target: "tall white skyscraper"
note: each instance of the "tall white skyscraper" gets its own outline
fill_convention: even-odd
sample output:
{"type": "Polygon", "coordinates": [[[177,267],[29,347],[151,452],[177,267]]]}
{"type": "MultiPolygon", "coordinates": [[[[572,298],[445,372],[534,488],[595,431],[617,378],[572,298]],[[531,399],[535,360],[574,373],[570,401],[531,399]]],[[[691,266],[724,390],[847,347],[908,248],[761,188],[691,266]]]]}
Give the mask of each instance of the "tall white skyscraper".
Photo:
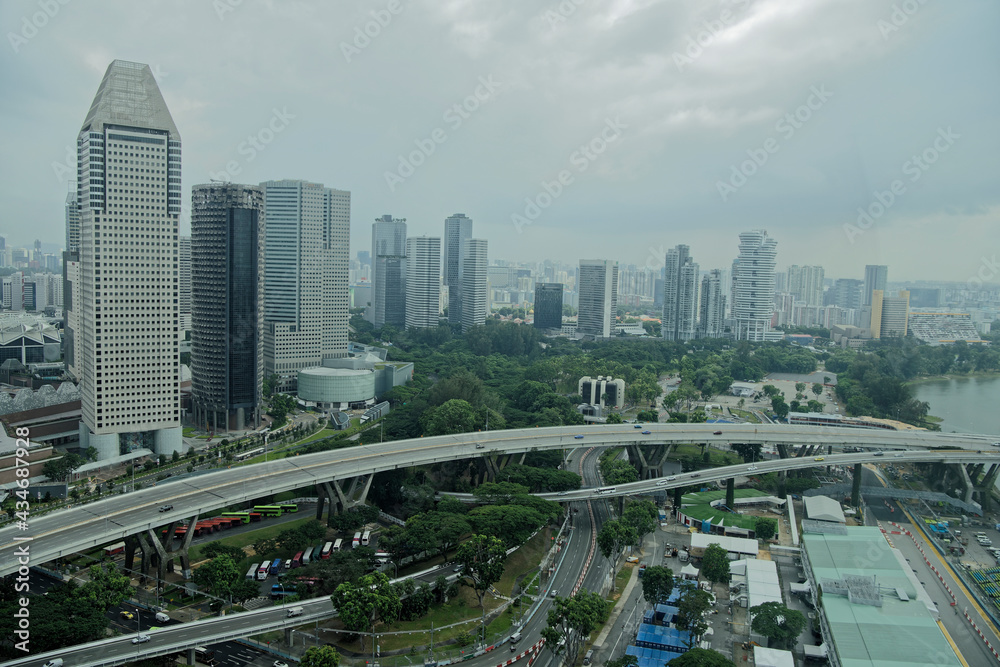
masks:
{"type": "Polygon", "coordinates": [[[474,326],[485,325],[487,311],[488,283],[488,240],[471,238],[464,241],[462,247],[463,259],[461,281],[462,303],[462,328],[463,332],[474,326]]]}
{"type": "Polygon", "coordinates": [[[724,330],[725,300],[722,291],[724,283],[723,271],[714,269],[702,278],[701,287],[698,329],[698,337],[705,338],[713,338],[722,337],[724,330]]]}
{"type": "Polygon", "coordinates": [[[321,365],[324,359],[339,358],[347,355],[348,302],[349,298],[348,275],[350,208],[350,192],[325,187],[320,184],[297,180],[263,182],[265,225],[264,357],[265,375],[279,375],[278,391],[289,391],[294,388],[298,372],[304,368],[321,365]]]}
{"type": "Polygon", "coordinates": [[[109,65],[77,138],[80,233],[79,263],[71,274],[75,280],[72,303],[73,353],[70,369],[80,382],[82,404],[81,447],[95,447],[101,460],[144,447],[163,454],[181,451],[178,282],[178,229],[181,204],[181,139],[148,65],[117,60],[109,65]]]}
{"type": "Polygon", "coordinates": [[[824,269],[820,266],[805,266],[791,265],[787,271],[787,291],[795,296],[797,301],[810,306],[819,306],[823,304],[824,269]]]}
{"type": "Polygon", "coordinates": [[[618,283],[618,262],[609,260],[580,260],[577,285],[579,302],[577,332],[603,338],[611,337],[614,333],[614,325],[616,318],[618,283]]]}
{"type": "Polygon", "coordinates": [[[369,319],[378,329],[388,324],[401,329],[405,327],[405,311],[406,237],[407,231],[405,219],[395,219],[390,215],[384,215],[374,222],[372,229],[372,307],[369,319]]]}
{"type": "Polygon", "coordinates": [[[737,340],[762,341],[771,339],[771,322],[773,310],[776,257],[776,241],[767,235],[765,229],[740,233],[739,255],[734,265],[732,296],[732,317],[735,321],[735,336],[737,340]]]}
{"type": "Polygon", "coordinates": [[[698,287],[699,267],[690,256],[688,245],[679,245],[667,251],[665,258],[664,287],[664,301],[662,325],[662,337],[667,340],[685,341],[695,338],[697,334],[698,298],[698,287]]]}
{"type": "Polygon", "coordinates": [[[411,237],[406,240],[406,267],[405,328],[437,327],[439,323],[441,272],[441,239],[433,237],[411,237]]]}
{"type": "Polygon", "coordinates": [[[472,227],[473,221],[463,213],[457,213],[445,219],[444,243],[443,284],[448,286],[448,319],[451,324],[458,324],[462,323],[461,306],[461,280],[463,261],[463,256],[462,252],[464,241],[472,237],[472,227]]]}

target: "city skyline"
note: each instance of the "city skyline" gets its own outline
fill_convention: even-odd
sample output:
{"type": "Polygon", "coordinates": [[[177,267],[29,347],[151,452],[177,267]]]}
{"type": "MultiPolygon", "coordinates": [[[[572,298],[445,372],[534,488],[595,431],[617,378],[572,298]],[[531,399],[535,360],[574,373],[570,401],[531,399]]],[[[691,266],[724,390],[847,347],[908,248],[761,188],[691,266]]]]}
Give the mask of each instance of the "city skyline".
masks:
{"type": "MultiPolygon", "coordinates": [[[[150,63],[186,142],[181,235],[190,234],[189,187],[218,176],[241,184],[296,178],[335,184],[354,193],[353,252],[364,246],[367,222],[387,209],[405,213],[414,235],[440,235],[440,220],[460,209],[477,221],[477,236],[491,239],[493,255],[528,262],[551,258],[571,264],[581,257],[606,256],[622,265],[659,265],[680,234],[706,268],[727,266],[734,247],[716,240],[763,227],[780,242],[788,264],[821,265],[831,277],[854,277],[865,264],[889,264],[898,280],[1000,281],[990,252],[997,206],[987,169],[998,139],[989,129],[996,91],[977,85],[997,51],[988,39],[975,39],[997,18],[997,6],[974,2],[947,9],[924,4],[899,27],[890,22],[891,1],[843,6],[824,2],[784,13],[776,1],[717,5],[577,7],[574,15],[553,24],[542,7],[514,6],[502,17],[481,6],[400,11],[363,49],[352,45],[356,30],[372,20],[368,8],[259,7],[240,5],[218,15],[212,5],[181,5],[150,29],[118,30],[70,4],[31,39],[12,48],[16,66],[4,69],[5,88],[20,93],[17,106],[3,107],[13,153],[30,156],[2,168],[9,222],[0,229],[14,245],[65,243],[63,204],[76,153],[64,140],[81,122],[72,102],[89,94],[107,63],[117,57],[150,63]],[[296,49],[277,58],[258,33],[291,31],[304,44],[315,30],[328,36],[305,61],[296,49]],[[236,63],[225,56],[229,39],[258,41],[262,48],[236,63]],[[801,39],[822,25],[831,45],[852,38],[852,54],[801,39]],[[175,21],[204,14],[179,48],[175,21]],[[331,86],[316,86],[311,67],[322,60],[331,86]],[[410,58],[416,38],[426,47],[419,58],[410,58]],[[779,53],[767,45],[783,38],[789,47],[779,53]],[[436,68],[447,70],[441,78],[417,75],[436,68]],[[283,77],[286,68],[302,70],[302,77],[283,77]],[[232,81],[222,95],[216,81],[232,81]]],[[[33,3],[11,2],[0,8],[0,18],[15,27],[36,9],[33,3]]],[[[151,23],[145,8],[131,5],[117,14],[134,27],[151,23]]]]}

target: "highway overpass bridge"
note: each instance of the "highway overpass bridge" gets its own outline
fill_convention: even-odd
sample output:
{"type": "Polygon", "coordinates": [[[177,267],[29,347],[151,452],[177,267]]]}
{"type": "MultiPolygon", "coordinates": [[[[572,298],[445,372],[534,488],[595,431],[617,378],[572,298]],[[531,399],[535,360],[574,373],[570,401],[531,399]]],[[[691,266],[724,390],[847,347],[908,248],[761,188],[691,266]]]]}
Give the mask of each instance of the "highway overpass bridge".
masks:
{"type": "MultiPolygon", "coordinates": [[[[493,463],[507,455],[538,450],[560,450],[583,446],[634,445],[755,443],[806,447],[813,452],[848,447],[873,451],[825,457],[825,464],[877,461],[874,450],[910,450],[904,453],[910,460],[991,463],[994,476],[1000,469],[1000,448],[992,447],[993,436],[873,429],[780,425],[650,424],[640,430],[628,425],[570,426],[469,433],[389,442],[292,457],[229,469],[161,485],[33,518],[29,515],[26,525],[17,522],[0,529],[0,576],[18,570],[17,556],[27,547],[31,563],[39,565],[56,558],[135,535],[143,537],[144,558],[151,557],[154,547],[162,562],[175,557],[186,559],[186,543],[176,552],[167,552],[171,544],[162,545],[155,531],[162,526],[171,526],[184,519],[195,521],[198,516],[227,505],[258,499],[276,493],[316,485],[320,492],[317,516],[322,512],[325,498],[344,507],[359,501],[350,494],[363,485],[362,496],[376,472],[481,456],[493,463]],[[343,492],[340,482],[353,480],[351,491],[343,492]],[[949,453],[938,450],[943,447],[965,450],[949,453]],[[173,506],[167,511],[158,511],[165,505],[173,506]]],[[[651,478],[601,495],[629,494],[720,479],[746,474],[745,465],[681,474],[674,481],[651,478]]],[[[808,467],[821,462],[808,457],[757,462],[760,472],[808,467]]],[[[572,500],[594,497],[599,491],[582,489],[555,499],[572,500]]]]}

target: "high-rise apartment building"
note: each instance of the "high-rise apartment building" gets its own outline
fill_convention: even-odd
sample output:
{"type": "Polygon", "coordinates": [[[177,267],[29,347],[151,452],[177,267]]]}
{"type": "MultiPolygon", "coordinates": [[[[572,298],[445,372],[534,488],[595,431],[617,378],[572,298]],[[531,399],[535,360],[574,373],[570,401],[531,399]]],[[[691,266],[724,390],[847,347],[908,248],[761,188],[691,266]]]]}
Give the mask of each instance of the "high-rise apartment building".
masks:
{"type": "Polygon", "coordinates": [[[460,324],[462,320],[461,305],[462,301],[461,292],[461,280],[463,264],[463,256],[462,252],[464,242],[472,237],[472,220],[463,213],[457,213],[445,219],[444,242],[443,284],[448,287],[448,319],[451,324],[460,324]]]}
{"type": "Polygon", "coordinates": [[[774,281],[776,261],[776,241],[767,235],[766,230],[755,230],[740,234],[739,254],[733,269],[733,276],[731,314],[735,325],[736,340],[763,341],[772,338],[771,328],[774,294],[774,281]]]}
{"type": "Polygon", "coordinates": [[[290,391],[295,388],[298,370],[322,364],[323,360],[346,356],[349,312],[348,259],[349,252],[350,192],[325,187],[321,184],[298,180],[278,180],[263,183],[265,226],[264,357],[265,375],[279,375],[276,391],[290,391]]]}
{"type": "Polygon", "coordinates": [[[690,340],[696,337],[698,310],[698,287],[699,265],[693,262],[687,245],[679,245],[666,252],[665,260],[662,335],[665,340],[683,341],[690,340]]]}
{"type": "Polygon", "coordinates": [[[258,428],[261,422],[262,388],[264,373],[263,334],[264,295],[264,232],[263,191],[257,186],[222,183],[211,183],[193,187],[190,248],[192,261],[193,291],[191,295],[192,320],[191,339],[192,403],[194,424],[212,432],[258,428]]]}
{"type": "Polygon", "coordinates": [[[824,270],[821,266],[805,266],[791,265],[787,271],[787,290],[800,302],[810,306],[819,306],[823,304],[824,270]]]}
{"type": "Polygon", "coordinates": [[[191,326],[192,308],[192,240],[190,236],[179,236],[179,312],[182,331],[190,330],[191,326]]]}
{"type": "Polygon", "coordinates": [[[618,282],[618,262],[609,260],[581,260],[578,272],[577,289],[579,296],[578,319],[577,331],[582,334],[605,338],[611,337],[614,333],[614,325],[616,318],[618,282]]]}
{"type": "Polygon", "coordinates": [[[562,325],[563,295],[563,283],[536,283],[535,287],[534,308],[534,327],[545,329],[559,329],[562,325]]]}
{"type": "Polygon", "coordinates": [[[902,290],[895,296],[886,295],[883,290],[874,290],[872,295],[871,314],[871,337],[874,339],[890,337],[906,337],[908,330],[909,300],[910,295],[908,291],[902,290]]]}
{"type": "Polygon", "coordinates": [[[405,327],[406,224],[406,219],[395,219],[390,215],[384,215],[374,222],[372,229],[372,307],[369,319],[377,329],[389,324],[400,329],[405,327]]]}
{"type": "Polygon", "coordinates": [[[866,265],[865,271],[863,301],[862,306],[873,306],[873,294],[875,290],[880,290],[884,292],[887,288],[887,277],[888,269],[887,265],[866,265]]]}
{"type": "Polygon", "coordinates": [[[864,285],[863,281],[856,279],[837,279],[831,291],[830,305],[834,305],[846,310],[847,309],[859,310],[863,304],[863,289],[864,285]]]}
{"type": "Polygon", "coordinates": [[[408,238],[406,242],[405,325],[406,329],[435,327],[439,326],[441,271],[441,238],[421,236],[408,238]]]}
{"type": "Polygon", "coordinates": [[[488,240],[471,238],[464,241],[462,247],[463,261],[461,279],[462,307],[462,332],[466,331],[472,327],[485,324],[487,310],[488,288],[488,240]]]}
{"type": "Polygon", "coordinates": [[[698,337],[705,338],[715,338],[722,337],[724,330],[725,304],[726,300],[722,293],[723,283],[722,271],[714,269],[702,278],[699,309],[698,337]]]}
{"type": "Polygon", "coordinates": [[[142,447],[165,455],[181,450],[178,282],[178,229],[181,206],[181,139],[148,65],[117,60],[109,65],[77,138],[78,153],[79,263],[70,273],[75,281],[72,291],[73,356],[69,370],[79,381],[82,402],[81,447],[94,447],[102,460],[142,447]]]}

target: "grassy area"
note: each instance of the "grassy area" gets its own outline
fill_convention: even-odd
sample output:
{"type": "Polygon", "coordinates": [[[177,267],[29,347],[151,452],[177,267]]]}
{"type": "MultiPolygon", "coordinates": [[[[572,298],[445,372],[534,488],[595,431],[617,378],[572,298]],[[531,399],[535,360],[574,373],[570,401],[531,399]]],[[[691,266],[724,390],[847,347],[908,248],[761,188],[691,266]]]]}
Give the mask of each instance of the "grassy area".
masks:
{"type": "Polygon", "coordinates": [[[608,600],[613,602],[619,599],[632,574],[635,564],[629,563],[625,563],[622,567],[616,574],[614,587],[608,596],[608,600]]]}
{"type": "Polygon", "coordinates": [[[335,429],[324,428],[294,444],[303,444],[324,438],[332,436],[338,433],[335,429]]]}
{"type": "Polygon", "coordinates": [[[752,413],[748,411],[735,408],[730,408],[729,410],[731,414],[742,418],[752,423],[761,423],[757,416],[752,413]]]}
{"type": "Polygon", "coordinates": [[[496,586],[502,594],[508,596],[512,595],[514,584],[518,577],[524,576],[537,569],[544,554],[551,545],[550,531],[547,527],[530,539],[508,558],[503,576],[496,586]]]}
{"type": "MultiPolygon", "coordinates": [[[[708,451],[710,456],[710,463],[715,466],[735,465],[743,461],[737,454],[720,450],[710,447],[705,447],[703,451],[708,451]]],[[[691,444],[676,445],[671,455],[671,458],[690,459],[697,462],[702,462],[703,450],[702,446],[691,444]]]]}
{"type": "MultiPolygon", "coordinates": [[[[314,520],[312,516],[284,523],[267,526],[256,530],[238,534],[231,537],[224,538],[213,542],[243,548],[248,546],[261,539],[275,537],[283,531],[294,529],[314,520]]],[[[190,548],[190,561],[195,562],[201,560],[202,545],[195,545],[190,548]]]]}

